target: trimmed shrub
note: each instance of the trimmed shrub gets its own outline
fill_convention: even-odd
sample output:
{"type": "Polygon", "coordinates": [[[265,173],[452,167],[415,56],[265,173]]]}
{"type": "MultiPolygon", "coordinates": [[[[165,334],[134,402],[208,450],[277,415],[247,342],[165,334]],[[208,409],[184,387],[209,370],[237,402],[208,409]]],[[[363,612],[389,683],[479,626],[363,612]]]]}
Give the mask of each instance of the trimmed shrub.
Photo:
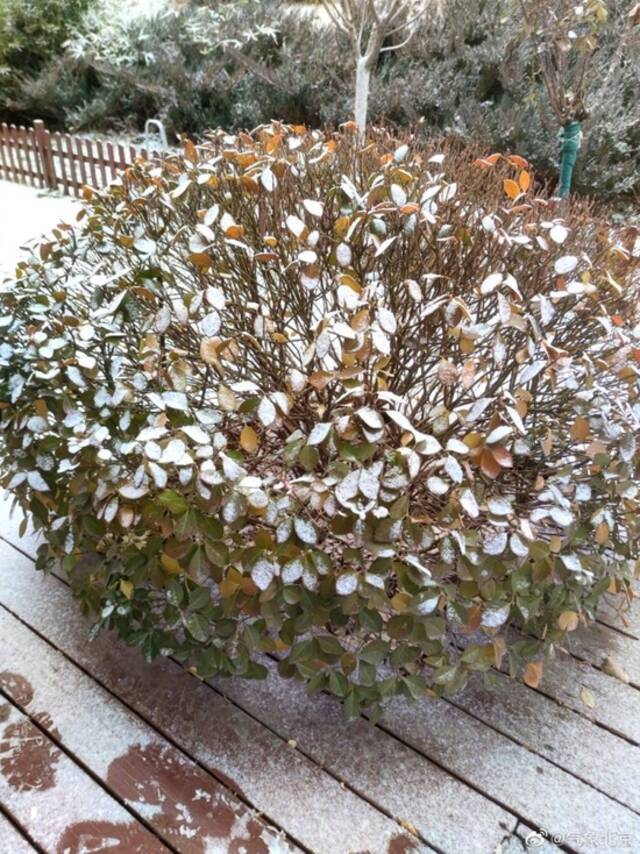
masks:
{"type": "Polygon", "coordinates": [[[105,192],[88,191],[80,225],[56,229],[0,293],[0,369],[4,376],[1,485],[10,488],[47,538],[36,561],[42,570],[60,560],[82,604],[98,615],[95,628],[112,630],[151,657],[171,654],[203,675],[264,676],[263,653],[279,656],[281,672],[344,699],[349,715],[395,694],[451,693],[462,689],[470,671],[487,671],[507,657],[513,672],[522,671],[531,685],[541,677],[541,655],[580,623],[591,620],[603,592],[625,590],[634,570],[638,533],[638,261],[621,235],[574,203],[561,218],[555,203],[535,194],[530,172],[522,158],[480,157],[451,145],[426,147],[377,132],[362,149],[350,131],[330,136],[272,124],[245,135],[213,134],[206,145],[160,163],[139,163],[105,192]],[[479,632],[461,653],[454,642],[456,632],[479,632]],[[510,622],[529,635],[508,638],[510,622]]]}

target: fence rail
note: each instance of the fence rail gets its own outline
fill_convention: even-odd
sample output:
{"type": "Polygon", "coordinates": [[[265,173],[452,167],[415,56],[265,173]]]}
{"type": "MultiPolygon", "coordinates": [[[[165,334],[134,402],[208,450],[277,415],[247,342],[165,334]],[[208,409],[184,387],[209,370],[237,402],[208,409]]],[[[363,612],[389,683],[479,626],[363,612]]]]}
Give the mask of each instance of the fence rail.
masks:
{"type": "MultiPolygon", "coordinates": [[[[35,120],[31,128],[4,123],[0,124],[0,178],[18,183],[61,191],[66,195],[80,196],[83,186],[98,188],[105,186],[139,158],[149,159],[150,155],[146,148],[92,139],[59,132],[51,133],[45,126],[43,120],[35,120]]],[[[153,152],[151,156],[157,156],[157,152],[153,152]]]]}

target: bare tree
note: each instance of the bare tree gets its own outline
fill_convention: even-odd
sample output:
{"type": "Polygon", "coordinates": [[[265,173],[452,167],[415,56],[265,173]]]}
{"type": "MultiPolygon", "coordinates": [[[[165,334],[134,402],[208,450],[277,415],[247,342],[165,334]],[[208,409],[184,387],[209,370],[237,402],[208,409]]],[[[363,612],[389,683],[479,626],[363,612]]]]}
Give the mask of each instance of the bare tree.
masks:
{"type": "Polygon", "coordinates": [[[355,57],[356,71],[354,117],[360,132],[363,136],[366,128],[371,77],[383,52],[397,50],[407,44],[414,34],[431,0],[325,0],[324,6],[328,15],[336,27],[349,38],[355,57]]]}
{"type": "MultiPolygon", "coordinates": [[[[519,0],[520,7],[534,50],[536,67],[546,89],[550,106],[561,128],[561,156],[558,195],[563,198],[569,195],[578,152],[582,141],[583,125],[595,104],[589,104],[589,90],[607,90],[602,80],[594,81],[590,72],[594,55],[598,49],[603,28],[607,26],[610,14],[606,0],[590,0],[584,3],[577,3],[573,0],[519,0]]],[[[619,41],[606,77],[614,73],[619,63],[624,57],[633,35],[632,28],[638,24],[640,17],[640,4],[636,4],[626,16],[620,14],[615,22],[619,41]]]]}

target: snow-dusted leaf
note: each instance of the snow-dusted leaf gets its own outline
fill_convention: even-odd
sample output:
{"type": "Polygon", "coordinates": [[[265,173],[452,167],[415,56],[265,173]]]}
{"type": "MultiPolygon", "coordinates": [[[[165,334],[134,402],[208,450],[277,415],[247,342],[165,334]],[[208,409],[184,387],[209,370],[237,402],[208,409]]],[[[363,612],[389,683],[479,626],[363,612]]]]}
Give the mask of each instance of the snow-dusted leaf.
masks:
{"type": "Polygon", "coordinates": [[[266,427],[270,426],[275,422],[277,415],[276,409],[274,405],[267,397],[263,397],[260,402],[257,412],[259,418],[262,424],[266,427]]]}
{"type": "Polygon", "coordinates": [[[543,360],[537,360],[526,365],[519,378],[520,383],[524,384],[535,378],[539,374],[543,371],[547,364],[547,362],[543,360]]]}
{"type": "Polygon", "coordinates": [[[502,516],[509,516],[513,511],[511,502],[505,498],[499,497],[496,497],[488,499],[487,504],[489,510],[493,515],[502,516]]]}
{"type": "Polygon", "coordinates": [[[392,184],[390,190],[391,198],[395,204],[399,207],[404,206],[407,202],[407,196],[405,191],[400,185],[396,184],[392,184]]]}
{"type": "Polygon", "coordinates": [[[263,187],[269,192],[273,192],[277,186],[278,182],[276,176],[270,168],[265,168],[262,172],[260,176],[260,181],[263,187]]]}
{"type": "Polygon", "coordinates": [[[141,430],[137,437],[137,441],[141,442],[152,441],[162,438],[167,434],[168,430],[164,427],[148,427],[141,430]]]}
{"type": "Polygon", "coordinates": [[[202,428],[197,425],[188,425],[180,428],[183,433],[188,436],[191,440],[197,444],[206,445],[210,443],[210,437],[202,428]]]}
{"type": "Polygon", "coordinates": [[[579,573],[583,573],[583,567],[581,562],[577,555],[570,554],[565,555],[561,555],[561,559],[563,563],[568,570],[572,572],[579,573]]]}
{"type": "Polygon", "coordinates": [[[286,224],[289,230],[298,238],[299,238],[303,235],[307,228],[304,222],[298,217],[294,215],[289,215],[286,220],[286,224]]]}
{"type": "Polygon", "coordinates": [[[181,392],[163,392],[162,398],[167,408],[182,411],[187,411],[189,407],[187,396],[181,392]]]}
{"type": "Polygon", "coordinates": [[[235,481],[239,480],[246,475],[246,470],[231,457],[223,453],[221,456],[223,471],[226,478],[231,481],[235,481]]]}
{"type": "Polygon", "coordinates": [[[551,518],[559,525],[563,527],[567,527],[573,523],[575,518],[572,512],[564,508],[558,507],[553,507],[550,511],[551,518]]]}
{"type": "Polygon", "coordinates": [[[529,551],[528,547],[516,533],[513,533],[510,538],[509,543],[510,548],[513,553],[514,554],[519,557],[525,557],[528,555],[529,551]]]}
{"type": "Polygon", "coordinates": [[[381,328],[386,332],[393,335],[397,329],[397,322],[393,313],[389,310],[383,307],[382,307],[377,310],[376,317],[381,328]]]}
{"type": "Polygon", "coordinates": [[[147,256],[153,254],[157,249],[156,242],[150,239],[141,237],[136,239],[133,244],[135,250],[141,254],[147,256]]]}
{"type": "Polygon", "coordinates": [[[156,463],[152,461],[148,463],[149,470],[156,486],[161,489],[167,486],[168,479],[165,469],[156,463]]]}
{"type": "Polygon", "coordinates": [[[221,318],[217,311],[210,311],[200,322],[200,330],[202,334],[208,337],[214,337],[219,332],[221,325],[221,318]]]}
{"type": "Polygon", "coordinates": [[[171,311],[169,307],[165,305],[160,308],[156,315],[154,326],[155,330],[160,333],[164,333],[169,327],[171,323],[171,311]]]}
{"type": "Polygon", "coordinates": [[[486,532],[483,538],[483,549],[486,554],[491,555],[498,555],[503,553],[507,545],[508,536],[506,532],[492,531],[486,532]]]}
{"type": "Polygon", "coordinates": [[[488,628],[498,628],[506,622],[510,613],[510,605],[506,605],[501,608],[488,608],[483,612],[480,624],[488,628]]]}
{"type": "Polygon", "coordinates": [[[37,470],[28,472],[27,477],[27,481],[31,489],[42,492],[46,492],[49,491],[49,486],[42,476],[37,470]]]}
{"type": "Polygon", "coordinates": [[[576,269],[578,262],[578,258],[575,256],[564,256],[555,261],[554,268],[557,275],[566,275],[572,272],[576,269]]]}
{"type": "Polygon", "coordinates": [[[558,224],[553,227],[549,232],[549,236],[555,243],[560,245],[564,243],[568,236],[569,232],[567,228],[563,226],[558,224]]]}
{"type": "Polygon", "coordinates": [[[469,446],[463,442],[455,438],[450,438],[447,442],[446,446],[446,450],[453,453],[466,456],[469,452],[469,446]]]}
{"type": "Polygon", "coordinates": [[[306,211],[313,216],[318,218],[322,217],[324,210],[324,206],[322,202],[317,200],[309,199],[303,200],[303,205],[306,211]]]}
{"type": "Polygon", "coordinates": [[[503,281],[503,275],[499,273],[492,273],[483,280],[480,287],[481,294],[488,295],[497,289],[503,281]]]}
{"type": "Polygon", "coordinates": [[[462,482],[464,478],[464,472],[458,461],[452,456],[445,457],[444,468],[446,474],[450,477],[453,482],[458,484],[462,482]]]}
{"type": "Polygon", "coordinates": [[[342,596],[348,596],[357,590],[358,584],[358,575],[354,572],[345,572],[338,576],[336,580],[336,592],[342,596]]]}
{"type": "Polygon", "coordinates": [[[348,503],[357,495],[359,487],[359,479],[360,473],[358,470],[354,470],[347,475],[335,488],[335,495],[337,500],[342,504],[348,503]]]}
{"type": "Polygon", "coordinates": [[[272,581],[276,573],[276,566],[271,562],[265,559],[260,559],[254,566],[251,571],[251,577],[258,588],[262,591],[266,590],[272,581]]]}
{"type": "Polygon", "coordinates": [[[384,425],[383,417],[374,409],[366,407],[362,407],[356,411],[358,415],[367,426],[374,430],[381,429],[384,425]]]}
{"type": "Polygon", "coordinates": [[[302,576],[304,571],[304,566],[302,562],[299,558],[294,558],[285,564],[283,568],[282,567],[281,577],[284,584],[292,584],[299,580],[302,576]]]}
{"type": "Polygon", "coordinates": [[[442,449],[440,442],[432,435],[416,432],[415,436],[416,440],[415,451],[420,454],[427,456],[439,453],[442,449]]]}
{"type": "Polygon", "coordinates": [[[316,544],[317,540],[317,533],[315,527],[309,520],[296,516],[293,521],[294,529],[297,537],[304,543],[310,545],[316,544]]]}
{"type": "Polygon", "coordinates": [[[513,429],[506,425],[500,425],[490,432],[486,440],[487,444],[495,444],[502,441],[513,433],[513,429]]]}
{"type": "Polygon", "coordinates": [[[380,488],[380,476],[382,472],[382,463],[377,463],[367,469],[363,469],[360,473],[359,480],[359,491],[366,497],[373,500],[377,498],[380,488]]]}
{"type": "Polygon", "coordinates": [[[145,496],[148,492],[148,487],[144,485],[137,486],[132,483],[128,483],[119,488],[118,492],[123,497],[129,500],[135,500],[145,496]]]}
{"type": "Polygon", "coordinates": [[[470,517],[476,519],[479,515],[479,508],[474,493],[469,489],[465,489],[459,496],[460,503],[463,508],[470,517]]]}
{"type": "Polygon", "coordinates": [[[352,258],[352,253],[351,249],[348,244],[344,243],[340,243],[336,249],[336,258],[339,265],[344,267],[349,266],[351,262],[352,258]]]}
{"type": "Polygon", "coordinates": [[[429,491],[436,495],[441,496],[446,494],[449,490],[449,484],[441,478],[436,476],[432,476],[427,479],[426,485],[429,491]]]}
{"type": "Polygon", "coordinates": [[[174,464],[179,462],[185,454],[187,447],[183,441],[179,439],[172,439],[163,450],[160,460],[161,464],[174,464]]]}
{"type": "Polygon", "coordinates": [[[324,423],[319,423],[314,426],[307,440],[307,445],[320,445],[327,437],[331,430],[332,425],[329,421],[324,423]]]}

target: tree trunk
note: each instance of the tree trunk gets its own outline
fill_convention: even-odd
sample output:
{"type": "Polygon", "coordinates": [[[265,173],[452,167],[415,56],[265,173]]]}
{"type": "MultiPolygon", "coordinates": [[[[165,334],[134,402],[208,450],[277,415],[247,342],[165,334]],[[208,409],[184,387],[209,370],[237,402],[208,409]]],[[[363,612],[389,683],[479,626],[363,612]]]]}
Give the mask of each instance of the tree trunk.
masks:
{"type": "Polygon", "coordinates": [[[356,70],[355,105],[355,119],[361,139],[364,140],[366,132],[368,103],[371,75],[371,68],[367,57],[359,57],[357,61],[356,70]]]}
{"type": "Polygon", "coordinates": [[[582,138],[581,122],[577,121],[572,121],[563,126],[561,138],[562,142],[560,169],[560,178],[557,193],[559,197],[564,199],[568,197],[571,190],[573,174],[582,138]]]}

